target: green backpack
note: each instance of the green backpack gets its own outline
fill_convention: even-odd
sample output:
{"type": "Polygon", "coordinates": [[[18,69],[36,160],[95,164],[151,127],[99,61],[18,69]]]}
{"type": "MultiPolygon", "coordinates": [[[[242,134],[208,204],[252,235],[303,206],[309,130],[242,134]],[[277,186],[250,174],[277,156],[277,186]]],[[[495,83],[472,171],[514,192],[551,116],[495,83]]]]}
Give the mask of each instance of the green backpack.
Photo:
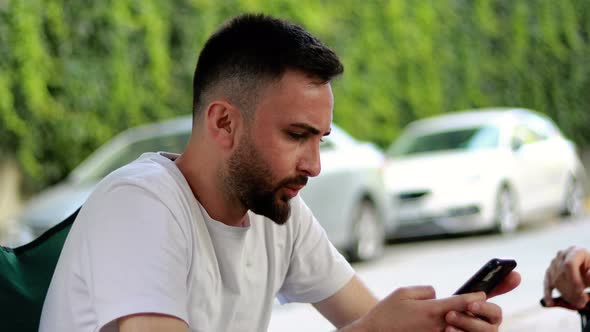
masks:
{"type": "Polygon", "coordinates": [[[67,235],[80,209],[78,209],[66,219],[53,227],[31,242],[22,246],[13,249],[0,246],[0,321],[2,331],[29,332],[38,331],[42,308],[51,279],[67,235]]]}

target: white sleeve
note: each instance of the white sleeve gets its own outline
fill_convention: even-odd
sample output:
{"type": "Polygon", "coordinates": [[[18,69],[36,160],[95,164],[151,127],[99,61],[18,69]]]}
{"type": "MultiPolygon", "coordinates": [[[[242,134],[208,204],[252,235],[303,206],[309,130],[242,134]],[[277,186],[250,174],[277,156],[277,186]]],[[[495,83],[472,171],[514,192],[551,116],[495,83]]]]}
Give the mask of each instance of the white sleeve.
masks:
{"type": "Polygon", "coordinates": [[[281,303],[293,302],[316,303],[334,294],[348,283],[354,274],[354,270],[346,260],[329,241],[325,232],[313,215],[311,211],[299,197],[292,205],[292,215],[293,219],[288,222],[296,222],[294,246],[287,275],[277,297],[281,303]]]}
{"type": "Polygon", "coordinates": [[[188,322],[187,299],[188,292],[186,284],[188,272],[187,241],[180,227],[167,207],[153,194],[141,188],[131,185],[120,185],[87,202],[82,210],[80,222],[86,227],[81,255],[81,278],[86,281],[87,285],[100,328],[120,317],[140,313],[156,313],[174,316],[188,322]]]}

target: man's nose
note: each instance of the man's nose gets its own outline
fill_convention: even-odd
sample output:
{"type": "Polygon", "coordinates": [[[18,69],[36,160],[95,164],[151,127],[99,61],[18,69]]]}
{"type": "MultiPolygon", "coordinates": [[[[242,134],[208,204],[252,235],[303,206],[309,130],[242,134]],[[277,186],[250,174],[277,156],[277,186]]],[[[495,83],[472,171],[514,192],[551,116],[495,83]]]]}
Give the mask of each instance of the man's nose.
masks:
{"type": "Polygon", "coordinates": [[[308,177],[314,177],[320,174],[321,170],[320,150],[319,145],[314,145],[309,148],[304,154],[300,160],[299,165],[299,170],[304,172],[308,177]]]}

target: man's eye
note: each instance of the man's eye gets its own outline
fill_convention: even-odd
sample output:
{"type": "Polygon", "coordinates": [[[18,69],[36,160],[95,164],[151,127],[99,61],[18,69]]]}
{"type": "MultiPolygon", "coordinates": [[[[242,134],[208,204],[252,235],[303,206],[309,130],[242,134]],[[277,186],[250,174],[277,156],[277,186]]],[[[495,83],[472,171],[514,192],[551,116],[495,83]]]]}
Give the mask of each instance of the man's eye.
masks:
{"type": "Polygon", "coordinates": [[[289,132],[288,134],[292,139],[297,140],[302,140],[306,138],[306,136],[307,135],[294,132],[289,132]]]}

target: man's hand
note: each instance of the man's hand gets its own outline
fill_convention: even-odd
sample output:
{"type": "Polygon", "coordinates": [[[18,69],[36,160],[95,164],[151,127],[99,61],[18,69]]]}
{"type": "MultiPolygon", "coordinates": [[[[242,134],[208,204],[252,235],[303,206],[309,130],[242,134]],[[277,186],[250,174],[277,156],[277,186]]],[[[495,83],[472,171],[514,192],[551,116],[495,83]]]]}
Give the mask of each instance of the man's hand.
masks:
{"type": "Polygon", "coordinates": [[[342,329],[341,331],[441,331],[452,332],[461,331],[480,332],[497,331],[502,319],[501,308],[495,304],[485,302],[486,296],[483,292],[464,294],[442,299],[435,299],[435,290],[429,286],[417,286],[400,288],[381,301],[367,314],[352,324],[342,329]]]}
{"type": "Polygon", "coordinates": [[[552,298],[552,292],[555,288],[560,292],[563,299],[576,308],[581,309],[590,301],[590,298],[584,291],[586,287],[590,286],[590,253],[585,249],[577,246],[573,246],[558,252],[556,256],[552,261],[546,272],[544,282],[544,301],[547,306],[554,306],[552,298]]]}

